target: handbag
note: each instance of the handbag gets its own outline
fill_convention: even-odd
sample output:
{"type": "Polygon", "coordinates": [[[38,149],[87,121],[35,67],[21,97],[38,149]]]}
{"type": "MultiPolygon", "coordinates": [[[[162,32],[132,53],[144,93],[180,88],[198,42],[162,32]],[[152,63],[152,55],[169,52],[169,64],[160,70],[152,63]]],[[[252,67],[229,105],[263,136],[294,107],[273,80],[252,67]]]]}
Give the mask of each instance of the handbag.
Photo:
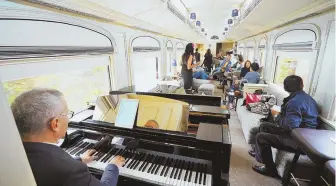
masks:
{"type": "Polygon", "coordinates": [[[250,93],[246,93],[246,105],[250,104],[248,103],[252,103],[259,102],[261,99],[261,95],[254,94],[250,93]]]}

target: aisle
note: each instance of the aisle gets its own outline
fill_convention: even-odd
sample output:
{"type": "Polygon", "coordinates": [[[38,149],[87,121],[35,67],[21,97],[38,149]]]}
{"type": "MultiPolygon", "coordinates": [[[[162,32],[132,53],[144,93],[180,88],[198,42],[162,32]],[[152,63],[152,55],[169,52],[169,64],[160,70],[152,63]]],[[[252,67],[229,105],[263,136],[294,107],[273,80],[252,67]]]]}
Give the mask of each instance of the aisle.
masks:
{"type": "MultiPolygon", "coordinates": [[[[248,153],[249,147],[245,140],[238,117],[235,111],[231,109],[231,118],[229,121],[230,127],[230,131],[232,143],[231,159],[230,168],[230,182],[231,186],[281,186],[281,181],[279,180],[267,177],[254,172],[251,167],[255,162],[254,158],[251,157],[248,153]]],[[[223,96],[222,90],[216,88],[215,93],[216,96],[223,96]]],[[[216,85],[219,83],[215,80],[214,83],[216,85]]]]}

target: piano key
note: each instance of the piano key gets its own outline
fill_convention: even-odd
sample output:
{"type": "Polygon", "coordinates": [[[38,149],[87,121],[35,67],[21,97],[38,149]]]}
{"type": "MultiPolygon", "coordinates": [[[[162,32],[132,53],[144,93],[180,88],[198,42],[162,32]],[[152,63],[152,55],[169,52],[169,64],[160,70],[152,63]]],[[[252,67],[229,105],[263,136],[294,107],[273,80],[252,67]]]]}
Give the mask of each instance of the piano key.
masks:
{"type": "Polygon", "coordinates": [[[173,160],[169,163],[171,164],[166,165],[168,166],[164,174],[165,177],[167,177],[168,173],[170,173],[172,170],[172,166],[174,165],[175,161],[175,159],[171,159],[173,160]]]}
{"type": "Polygon", "coordinates": [[[85,142],[79,146],[69,153],[72,155],[75,155],[82,147],[88,144],[88,142],[85,142]]]}
{"type": "Polygon", "coordinates": [[[150,171],[149,173],[154,174],[156,170],[160,165],[161,167],[161,162],[163,157],[161,156],[157,156],[156,160],[154,161],[154,165],[150,171]]]}
{"type": "Polygon", "coordinates": [[[143,167],[144,167],[146,163],[148,158],[149,158],[149,154],[144,154],[143,158],[141,160],[141,162],[140,162],[138,167],[137,168],[138,171],[141,171],[143,167]]]}
{"type": "Polygon", "coordinates": [[[79,156],[84,153],[89,149],[91,145],[94,145],[90,143],[87,144],[89,145],[84,146],[81,150],[77,152],[76,156],[79,156]]]}
{"type": "Polygon", "coordinates": [[[84,143],[84,141],[81,141],[77,143],[71,147],[67,149],[66,150],[67,154],[68,153],[73,150],[73,149],[78,147],[80,145],[84,143]]]}
{"type": "Polygon", "coordinates": [[[183,162],[184,161],[180,160],[177,165],[176,168],[176,170],[173,176],[174,179],[176,179],[178,174],[181,170],[181,166],[183,162]]]}
{"type": "Polygon", "coordinates": [[[180,161],[181,160],[176,160],[175,165],[174,163],[173,169],[170,175],[167,175],[171,178],[173,178],[173,177],[177,168],[176,167],[180,161]]]}
{"type": "Polygon", "coordinates": [[[178,185],[179,178],[178,178],[181,173],[183,169],[184,162],[185,161],[181,160],[179,166],[177,167],[177,171],[175,173],[174,178],[173,176],[174,181],[173,185],[178,185]]]}
{"type": "Polygon", "coordinates": [[[191,164],[189,160],[188,162],[186,170],[186,173],[183,179],[185,180],[183,181],[187,181],[188,175],[190,171],[190,168],[191,164]]]}
{"type": "Polygon", "coordinates": [[[147,173],[151,173],[150,172],[154,166],[155,164],[156,159],[157,161],[158,156],[157,155],[153,158],[152,159],[151,164],[148,170],[147,169],[147,173]]]}
{"type": "Polygon", "coordinates": [[[199,185],[202,185],[202,182],[203,170],[204,165],[202,164],[200,164],[200,174],[198,182],[199,185]]]}
{"type": "Polygon", "coordinates": [[[212,176],[209,174],[207,174],[206,177],[207,177],[207,181],[206,186],[211,186],[212,184],[212,176]]]}
{"type": "Polygon", "coordinates": [[[151,159],[153,155],[150,154],[146,160],[142,168],[141,169],[142,172],[144,172],[148,165],[150,160],[151,159]]]}
{"type": "Polygon", "coordinates": [[[112,148],[107,152],[107,156],[104,157],[101,161],[105,163],[106,163],[108,159],[113,155],[111,154],[114,148],[112,148]]]}
{"type": "Polygon", "coordinates": [[[142,153],[139,153],[135,158],[130,167],[128,168],[130,169],[134,169],[135,165],[139,162],[143,155],[142,153]]]}
{"type": "MultiPolygon", "coordinates": [[[[192,186],[196,185],[195,184],[195,181],[194,183],[196,175],[196,171],[192,171],[191,178],[190,182],[189,180],[189,185],[192,186]]],[[[196,165],[196,164],[195,163],[195,165],[196,165]]]]}
{"type": "Polygon", "coordinates": [[[205,164],[203,172],[204,174],[203,181],[203,185],[206,185],[207,181],[207,165],[205,164]]]}
{"type": "Polygon", "coordinates": [[[167,158],[163,157],[162,158],[160,164],[159,162],[159,167],[155,170],[154,174],[156,175],[160,175],[159,174],[164,166],[164,165],[167,160],[167,158]]]}
{"type": "Polygon", "coordinates": [[[171,160],[172,159],[168,158],[164,165],[164,166],[160,174],[160,176],[164,176],[165,171],[167,167],[167,165],[171,160]]]}
{"type": "Polygon", "coordinates": [[[198,162],[196,168],[196,173],[194,183],[197,184],[198,183],[198,179],[200,171],[200,165],[198,162]]]}
{"type": "Polygon", "coordinates": [[[165,174],[166,180],[165,181],[165,185],[169,185],[170,181],[170,177],[167,175],[171,174],[171,173],[173,169],[173,167],[169,166],[169,168],[167,170],[167,174],[165,174]]]}
{"type": "Polygon", "coordinates": [[[190,171],[191,171],[188,176],[188,182],[191,182],[191,179],[194,168],[194,162],[191,163],[191,167],[190,171]]]}
{"type": "Polygon", "coordinates": [[[131,159],[129,164],[128,164],[127,168],[130,168],[136,160],[137,158],[140,154],[141,153],[136,153],[135,157],[131,159]]]}
{"type": "Polygon", "coordinates": [[[176,182],[176,178],[175,180],[174,176],[176,173],[177,171],[178,173],[178,168],[181,162],[181,160],[177,160],[174,167],[172,172],[169,177],[170,177],[170,185],[174,185],[174,182],[176,182]]]}
{"type": "Polygon", "coordinates": [[[186,169],[184,167],[181,172],[181,176],[180,174],[181,177],[177,180],[179,180],[177,184],[178,186],[182,186],[185,185],[184,180],[181,178],[185,178],[184,177],[186,173],[186,169]]]}

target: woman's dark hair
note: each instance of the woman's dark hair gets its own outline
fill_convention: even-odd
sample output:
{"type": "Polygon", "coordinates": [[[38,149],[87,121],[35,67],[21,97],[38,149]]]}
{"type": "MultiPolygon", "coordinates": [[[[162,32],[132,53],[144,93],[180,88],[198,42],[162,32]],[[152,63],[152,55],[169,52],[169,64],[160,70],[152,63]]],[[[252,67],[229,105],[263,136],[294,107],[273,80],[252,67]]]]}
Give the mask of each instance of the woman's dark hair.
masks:
{"type": "Polygon", "coordinates": [[[184,54],[182,55],[182,59],[183,61],[187,61],[190,55],[193,55],[194,47],[193,49],[193,44],[192,43],[188,43],[186,46],[184,54]]]}
{"type": "Polygon", "coordinates": [[[298,92],[299,91],[303,90],[303,81],[301,77],[299,76],[293,75],[289,75],[291,76],[287,76],[284,81],[284,87],[285,91],[289,92],[290,93],[298,92]]]}
{"type": "Polygon", "coordinates": [[[226,56],[230,55],[234,52],[227,51],[226,54],[226,56]]]}
{"type": "Polygon", "coordinates": [[[250,68],[251,66],[251,62],[248,60],[247,60],[244,65],[244,68],[248,68],[247,65],[247,63],[250,63],[250,68]]]}
{"type": "Polygon", "coordinates": [[[208,48],[206,54],[209,55],[211,54],[211,50],[209,49],[208,48]]]}
{"type": "Polygon", "coordinates": [[[259,64],[257,63],[253,63],[252,62],[251,67],[253,71],[258,71],[259,69],[259,64]]]}
{"type": "Polygon", "coordinates": [[[244,61],[243,56],[239,54],[238,57],[238,61],[243,62],[244,61]]]}

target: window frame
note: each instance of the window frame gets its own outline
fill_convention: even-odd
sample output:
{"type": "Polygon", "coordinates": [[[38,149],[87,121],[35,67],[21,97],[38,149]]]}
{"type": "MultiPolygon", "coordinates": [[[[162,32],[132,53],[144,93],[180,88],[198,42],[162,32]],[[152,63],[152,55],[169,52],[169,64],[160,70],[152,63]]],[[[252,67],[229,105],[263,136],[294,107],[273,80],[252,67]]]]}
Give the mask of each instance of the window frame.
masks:
{"type": "MultiPolygon", "coordinates": [[[[129,85],[130,86],[134,86],[135,80],[134,74],[134,70],[132,66],[133,57],[132,54],[139,53],[151,53],[153,52],[158,54],[154,56],[156,57],[160,57],[160,58],[162,62],[163,58],[162,45],[159,39],[153,35],[149,34],[134,34],[129,40],[129,47],[130,49],[128,53],[128,59],[127,64],[128,62],[128,73],[130,74],[129,85]],[[158,46],[133,46],[133,42],[137,39],[139,39],[140,38],[151,38],[151,39],[156,41],[158,45],[158,46]],[[136,50],[133,49],[135,48],[136,50]]],[[[159,75],[159,79],[162,75],[162,71],[160,69],[162,68],[162,64],[159,59],[159,71],[157,72],[159,75]]]]}
{"type": "MultiPolygon", "coordinates": [[[[10,68],[18,68],[15,66],[27,65],[35,68],[44,68],[43,73],[33,70],[29,73],[17,75],[16,79],[22,78],[21,79],[41,76],[49,74],[60,73],[62,71],[57,71],[55,67],[60,65],[65,66],[65,62],[70,60],[73,61],[71,69],[81,68],[84,64],[80,62],[83,59],[89,60],[88,58],[102,57],[103,62],[96,63],[90,62],[86,69],[99,66],[103,64],[107,66],[107,80],[109,85],[108,89],[112,90],[114,83],[112,79],[114,67],[113,64],[113,56],[117,51],[117,45],[115,40],[111,33],[99,26],[90,23],[86,21],[79,20],[67,15],[60,16],[57,14],[44,11],[39,11],[19,8],[8,7],[5,12],[0,12],[0,20],[20,20],[44,22],[68,25],[82,29],[88,30],[101,35],[108,39],[111,47],[91,47],[80,46],[76,47],[72,46],[59,46],[51,47],[45,50],[45,46],[41,45],[37,47],[33,45],[31,46],[13,46],[10,48],[4,46],[0,46],[0,50],[5,54],[13,49],[17,50],[18,48],[25,52],[29,52],[31,54],[40,54],[35,56],[22,55],[14,58],[4,60],[0,60],[0,65],[6,68],[7,65],[10,68]],[[44,50],[44,54],[41,50],[42,47],[44,50]],[[63,49],[69,49],[71,52],[65,50],[63,49]],[[104,49],[100,51],[95,49],[104,49]]],[[[14,81],[14,76],[5,78],[2,76],[1,82],[14,81]]]]}
{"type": "Polygon", "coordinates": [[[307,93],[310,94],[312,93],[313,83],[312,78],[316,72],[316,68],[318,59],[318,53],[320,46],[321,31],[320,30],[316,25],[312,24],[298,24],[279,31],[274,38],[274,40],[272,46],[273,51],[272,54],[272,67],[270,72],[271,74],[270,78],[270,82],[274,82],[276,77],[277,59],[276,51],[289,52],[313,52],[313,56],[314,61],[312,61],[312,66],[309,71],[308,73],[307,82],[310,82],[308,86],[308,90],[307,93]],[[299,43],[292,42],[294,43],[284,43],[283,45],[279,44],[276,43],[278,38],[285,34],[295,30],[309,30],[315,33],[315,40],[309,49],[309,47],[302,48],[297,46],[308,46],[304,43],[300,42],[299,44],[303,45],[296,45],[299,43]]]}
{"type": "MultiPolygon", "coordinates": [[[[260,57],[260,52],[263,48],[264,52],[264,59],[265,60],[261,59],[262,60],[258,59],[260,64],[261,67],[262,65],[263,69],[267,68],[266,67],[267,55],[268,49],[267,44],[268,44],[267,40],[267,36],[265,35],[261,37],[258,44],[258,50],[257,55],[258,53],[258,58],[260,57]],[[264,45],[261,45],[261,43],[264,39],[265,43],[264,45]]],[[[262,74],[263,72],[263,76],[265,71],[265,70],[263,70],[262,74]]]]}

